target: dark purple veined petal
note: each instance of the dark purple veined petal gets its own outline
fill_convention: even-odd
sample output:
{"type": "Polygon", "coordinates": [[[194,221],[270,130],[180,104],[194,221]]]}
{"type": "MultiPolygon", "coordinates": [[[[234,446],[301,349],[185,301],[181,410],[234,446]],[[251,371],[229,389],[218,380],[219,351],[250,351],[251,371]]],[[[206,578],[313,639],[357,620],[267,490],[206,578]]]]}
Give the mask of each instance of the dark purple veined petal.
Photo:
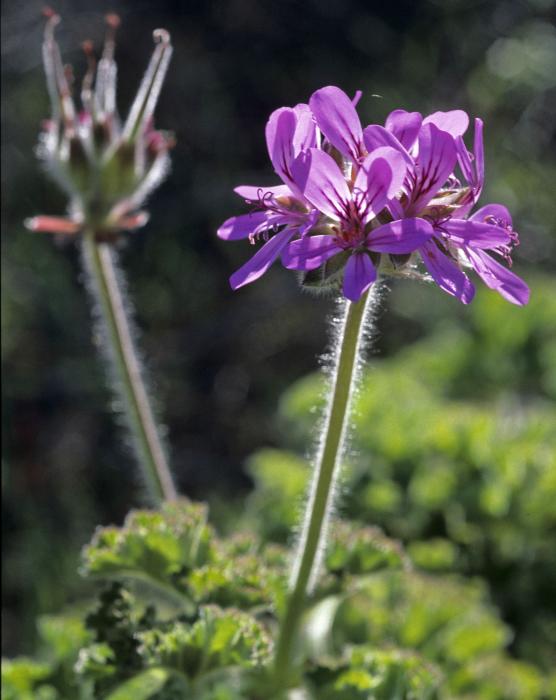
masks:
{"type": "Polygon", "coordinates": [[[422,115],[417,112],[408,112],[399,108],[390,113],[387,118],[385,124],[386,129],[392,133],[404,147],[407,151],[412,147],[416,140],[423,121],[422,115]]]}
{"type": "Polygon", "coordinates": [[[467,129],[469,124],[469,116],[462,110],[452,110],[447,112],[438,111],[424,118],[423,122],[423,126],[429,124],[433,124],[442,131],[448,133],[453,137],[463,136],[467,129]]]}
{"type": "Polygon", "coordinates": [[[512,272],[481,250],[466,249],[465,252],[471,264],[477,273],[488,287],[500,293],[502,297],[514,304],[519,305],[524,305],[528,303],[530,295],[530,290],[524,281],[512,272]]]}
{"type": "Polygon", "coordinates": [[[324,152],[316,149],[311,149],[296,159],[293,165],[293,175],[297,185],[305,198],[320,211],[336,221],[342,220],[351,199],[351,194],[343,175],[333,158],[324,152]]]}
{"type": "Polygon", "coordinates": [[[372,231],[368,234],[365,245],[371,250],[377,252],[405,254],[411,253],[421,246],[434,234],[434,230],[431,224],[426,220],[419,218],[408,218],[399,220],[383,225],[372,231]]]}
{"type": "Polygon", "coordinates": [[[284,253],[282,259],[284,266],[289,269],[302,270],[306,271],[316,269],[327,260],[331,257],[343,251],[341,247],[337,245],[333,236],[327,235],[306,236],[307,237],[293,241],[288,247],[284,253]]]}
{"type": "Polygon", "coordinates": [[[254,256],[230,277],[230,286],[235,290],[260,278],[280,255],[291,239],[296,232],[295,229],[287,228],[275,235],[260,248],[254,256]]]}
{"type": "Polygon", "coordinates": [[[227,241],[244,239],[255,233],[259,232],[260,229],[264,230],[271,225],[272,215],[266,211],[257,211],[227,219],[217,230],[217,236],[223,240],[227,241]]]}
{"type": "Polygon", "coordinates": [[[283,197],[294,196],[291,190],[287,185],[267,186],[251,186],[245,185],[234,188],[234,192],[245,200],[253,202],[257,202],[262,200],[270,195],[273,197],[283,197]]]}
{"type": "Polygon", "coordinates": [[[294,159],[293,143],[297,122],[297,118],[293,109],[285,107],[274,111],[271,115],[267,123],[265,131],[267,146],[270,158],[277,174],[287,183],[291,180],[291,165],[294,159]]]}
{"type": "Polygon", "coordinates": [[[385,128],[379,125],[368,125],[364,131],[364,142],[369,154],[377,148],[388,147],[398,150],[402,154],[408,165],[413,165],[413,160],[410,155],[394,134],[385,128]]]}
{"type": "Polygon", "coordinates": [[[460,270],[458,266],[442,253],[432,241],[427,241],[420,249],[421,256],[423,260],[424,264],[431,276],[441,289],[460,300],[462,303],[467,304],[471,302],[475,294],[475,290],[474,286],[466,275],[460,270]]]}
{"type": "Polygon", "coordinates": [[[430,123],[422,127],[419,134],[419,152],[417,160],[418,166],[415,185],[412,194],[412,202],[409,209],[411,213],[418,214],[438,192],[453,171],[457,159],[455,141],[447,132],[439,130],[434,124],[430,123]]]}
{"type": "Polygon", "coordinates": [[[474,220],[456,219],[451,219],[442,225],[442,230],[447,232],[451,241],[456,245],[461,246],[465,245],[475,248],[484,249],[495,248],[499,246],[507,244],[512,240],[506,228],[495,225],[474,220]]]}
{"type": "Polygon", "coordinates": [[[310,98],[309,105],[315,117],[318,126],[329,142],[345,156],[355,161],[360,157],[363,137],[361,124],[355,108],[352,102],[344,92],[335,86],[329,86],[316,91],[310,98]]]}
{"type": "Polygon", "coordinates": [[[510,212],[504,205],[494,203],[483,206],[472,215],[470,216],[470,220],[491,223],[499,222],[506,227],[512,227],[512,218],[510,212]]]}
{"type": "Polygon", "coordinates": [[[361,220],[365,223],[382,210],[388,201],[398,194],[403,184],[407,168],[407,164],[399,151],[389,147],[377,148],[365,158],[354,182],[353,194],[358,206],[361,220]]]}
{"type": "Polygon", "coordinates": [[[364,252],[355,252],[350,257],[345,268],[343,284],[343,292],[346,298],[353,302],[358,301],[363,294],[372,284],[376,280],[377,272],[368,254],[364,252]]]}

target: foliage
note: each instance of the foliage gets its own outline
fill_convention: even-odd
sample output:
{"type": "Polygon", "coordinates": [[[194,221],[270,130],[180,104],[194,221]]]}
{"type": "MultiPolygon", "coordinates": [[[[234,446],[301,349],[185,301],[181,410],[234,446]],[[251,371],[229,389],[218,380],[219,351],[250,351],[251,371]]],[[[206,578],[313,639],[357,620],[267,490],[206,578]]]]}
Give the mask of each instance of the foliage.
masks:
{"type": "MultiPolygon", "coordinates": [[[[122,528],[100,528],[83,552],[83,574],[111,580],[100,591],[98,601],[86,620],[87,632],[76,621],[51,618],[40,623],[48,648],[45,663],[20,659],[4,663],[2,672],[8,698],[63,698],[72,686],[72,697],[117,700],[171,700],[184,697],[199,700],[255,700],[262,697],[279,697],[271,673],[272,643],[286,586],[287,556],[282,548],[248,536],[219,537],[207,523],[205,506],[183,501],[165,505],[161,511],[132,511],[122,528]],[[64,658],[70,686],[64,686],[57,668],[64,658]],[[235,577],[228,573],[227,564],[233,560],[235,577]]],[[[455,576],[416,572],[400,544],[376,529],[349,522],[333,523],[331,542],[321,576],[304,620],[294,682],[300,696],[309,700],[414,700],[456,698],[488,700],[537,700],[545,698],[544,679],[535,667],[510,659],[505,650],[512,635],[489,602],[484,584],[455,576]]]]}
{"type": "Polygon", "coordinates": [[[90,642],[90,635],[80,617],[75,615],[41,616],[37,622],[42,651],[40,660],[21,657],[13,660],[2,660],[2,697],[8,700],[64,700],[69,697],[78,700],[93,700],[91,684],[79,682],[74,671],[74,665],[80,648],[90,642]]]}

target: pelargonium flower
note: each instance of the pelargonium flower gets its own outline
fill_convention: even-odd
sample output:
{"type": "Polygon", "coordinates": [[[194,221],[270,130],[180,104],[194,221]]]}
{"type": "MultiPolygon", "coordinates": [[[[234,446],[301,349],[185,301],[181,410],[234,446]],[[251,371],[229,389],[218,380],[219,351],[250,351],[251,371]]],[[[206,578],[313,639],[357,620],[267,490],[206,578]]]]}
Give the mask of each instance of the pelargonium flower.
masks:
{"type": "Polygon", "coordinates": [[[116,83],[117,67],[114,60],[115,34],[120,19],[114,14],[106,15],[107,31],[103,52],[97,67],[91,42],[84,42],[83,47],[88,63],[81,90],[82,110],[78,112],[72,96],[69,69],[63,66],[60,51],[54,36],[55,29],[61,18],[48,9],[43,48],[44,64],[53,115],[45,123],[38,151],[48,172],[69,196],[69,217],[37,216],[25,222],[32,231],[68,234],[77,234],[86,227],[94,232],[97,239],[112,240],[119,231],[134,229],[145,224],[149,216],[139,208],[153,189],[159,185],[169,169],[169,151],[175,141],[170,133],[153,129],[153,115],[172,52],[169,33],[161,29],[154,31],[156,47],[126,120],[122,125],[116,109],[116,83]]]}
{"type": "Polygon", "coordinates": [[[307,104],[275,111],[267,127],[267,143],[272,162],[285,185],[278,188],[236,188],[236,192],[258,207],[250,214],[227,220],[217,234],[227,240],[265,236],[268,241],[245,266],[231,277],[233,289],[258,279],[279,256],[285,267],[305,272],[304,282],[321,286],[342,286],[344,295],[355,302],[370,287],[381,270],[406,274],[414,269],[417,251],[430,275],[442,289],[467,304],[474,296],[474,287],[462,268],[472,267],[487,285],[515,304],[525,304],[530,291],[522,281],[488,253],[495,253],[510,262],[511,249],[518,243],[518,235],[512,231],[510,213],[501,205],[488,205],[471,214],[484,184],[484,161],[481,120],[475,120],[474,154],[467,152],[463,139],[469,124],[469,116],[461,110],[437,112],[427,116],[399,109],[389,115],[384,126],[370,125],[363,129],[352,100],[338,88],[330,85],[315,92],[307,104]],[[459,163],[465,185],[453,173],[459,163]]]}
{"type": "Polygon", "coordinates": [[[434,233],[431,224],[424,219],[410,218],[381,224],[378,216],[388,201],[400,191],[406,172],[406,164],[398,152],[386,147],[377,149],[365,157],[353,181],[346,179],[334,159],[326,153],[311,148],[304,159],[296,163],[296,175],[299,182],[304,181],[304,195],[326,218],[326,233],[306,236],[290,244],[284,261],[287,268],[306,271],[316,269],[334,256],[347,254],[343,279],[343,292],[346,298],[356,302],[378,277],[371,253],[407,254],[414,251],[434,233]]]}
{"type": "Polygon", "coordinates": [[[266,141],[269,155],[275,171],[285,184],[271,187],[255,186],[239,186],[234,191],[254,207],[250,213],[230,218],[218,229],[217,234],[222,240],[238,240],[247,238],[253,243],[259,238],[263,238],[266,242],[249,261],[230,277],[231,288],[236,289],[261,277],[281,254],[294,236],[303,235],[315,225],[318,214],[297,186],[293,173],[293,168],[297,157],[306,150],[317,145],[317,130],[308,106],[303,103],[293,108],[281,108],[272,113],[266,127],[266,141]]]}
{"type": "Polygon", "coordinates": [[[431,276],[442,289],[465,303],[470,303],[476,290],[462,268],[472,267],[490,288],[494,289],[510,302],[520,305],[527,303],[530,290],[522,280],[492,257],[486,251],[500,255],[511,264],[511,250],[520,240],[512,228],[511,216],[506,208],[498,204],[487,205],[469,216],[481,193],[484,183],[483,121],[476,118],[473,154],[468,153],[463,140],[470,119],[460,110],[445,113],[438,112],[423,119],[420,114],[397,110],[388,117],[385,127],[374,125],[368,127],[363,134],[368,148],[377,148],[387,144],[400,152],[408,165],[408,175],[404,185],[404,195],[390,204],[393,217],[421,216],[432,223],[435,235],[418,249],[424,264],[431,276]],[[458,162],[466,183],[463,187],[453,173],[458,162]]]}

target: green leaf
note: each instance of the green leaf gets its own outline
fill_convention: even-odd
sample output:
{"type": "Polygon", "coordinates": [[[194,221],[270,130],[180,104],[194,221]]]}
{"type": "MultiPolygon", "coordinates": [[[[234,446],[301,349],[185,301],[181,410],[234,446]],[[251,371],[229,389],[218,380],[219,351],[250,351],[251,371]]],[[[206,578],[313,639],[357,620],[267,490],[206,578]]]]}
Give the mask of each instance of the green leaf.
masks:
{"type": "Polygon", "coordinates": [[[57,660],[62,660],[69,657],[72,658],[76,656],[80,647],[84,646],[88,641],[90,636],[86,629],[83,621],[74,615],[43,615],[37,619],[37,627],[40,636],[47,648],[47,653],[57,660]]]}
{"type": "Polygon", "coordinates": [[[147,700],[163,688],[171,675],[171,671],[165,669],[153,668],[145,671],[122,684],[114,691],[107,696],[106,700],[147,700]]]}
{"type": "Polygon", "coordinates": [[[24,657],[11,660],[2,660],[1,667],[2,690],[7,693],[7,697],[18,697],[17,693],[28,693],[33,690],[36,684],[47,679],[52,672],[52,668],[49,664],[40,662],[24,657]]]}
{"type": "Polygon", "coordinates": [[[234,666],[251,667],[260,666],[270,660],[271,640],[263,626],[247,613],[232,609],[224,610],[215,606],[203,606],[200,610],[199,619],[191,625],[181,622],[175,622],[138,633],[137,638],[140,643],[140,653],[145,664],[173,668],[191,679],[217,669],[234,666]]]}
{"type": "Polygon", "coordinates": [[[201,566],[212,560],[214,555],[212,541],[214,534],[207,522],[207,514],[205,505],[182,501],[163,505],[161,511],[133,511],[128,515],[122,528],[98,528],[92,542],[83,552],[82,570],[85,575],[109,577],[119,576],[134,577],[161,585],[171,593],[183,595],[179,578],[195,567],[201,566]]]}
{"type": "Polygon", "coordinates": [[[331,533],[330,542],[326,553],[325,562],[326,569],[332,573],[340,575],[349,574],[357,575],[369,573],[380,569],[389,568],[393,569],[410,567],[410,562],[404,552],[400,543],[385,536],[379,528],[363,527],[355,523],[338,521],[334,523],[331,533]]]}

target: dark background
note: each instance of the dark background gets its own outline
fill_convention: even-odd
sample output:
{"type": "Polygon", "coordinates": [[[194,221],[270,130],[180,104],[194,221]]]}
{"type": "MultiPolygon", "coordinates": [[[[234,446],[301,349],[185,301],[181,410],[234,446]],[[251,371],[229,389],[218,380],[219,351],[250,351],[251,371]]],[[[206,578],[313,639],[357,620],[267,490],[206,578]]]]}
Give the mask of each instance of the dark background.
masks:
{"type": "MultiPolygon", "coordinates": [[[[151,54],[151,30],[163,26],[171,32],[175,51],[156,115],[157,126],[176,132],[172,174],[151,199],[151,223],[133,236],[122,254],[151,379],[169,432],[173,468],[181,490],[192,497],[232,501],[250,487],[241,465],[255,449],[284,442],[275,415],[279,395],[292,381],[315,369],[315,359],[326,343],[326,318],[333,302],[300,292],[293,275],[277,267],[257,284],[232,294],[226,278],[251,252],[246,243],[225,244],[214,235],[222,220],[245,209],[232,190],[235,185],[275,183],[264,146],[264,125],[272,109],[305,101],[321,85],[337,84],[347,92],[365,91],[359,107],[363,123],[382,121],[393,108],[429,111],[459,107],[484,118],[488,184],[482,201],[502,201],[510,208],[523,242],[516,255],[516,271],[523,275],[554,270],[554,241],[556,161],[554,150],[556,31],[550,21],[554,0],[440,1],[381,3],[349,0],[190,2],[80,2],[55,3],[64,21],[57,32],[65,60],[73,63],[78,78],[85,66],[79,43],[89,37],[101,46],[104,12],[116,11],[123,20],[118,34],[119,108],[124,115],[151,54]]],[[[3,2],[2,182],[4,445],[2,466],[4,526],[3,653],[32,652],[35,615],[79,599],[85,590],[77,574],[78,552],[97,524],[120,523],[129,508],[144,502],[130,451],[123,446],[110,409],[111,398],[91,337],[88,302],[81,283],[78,249],[22,228],[25,216],[64,213],[65,200],[44,176],[33,154],[41,121],[50,111],[41,63],[41,2],[3,2]]],[[[396,281],[393,297],[382,313],[377,351],[386,356],[428,331],[427,320],[406,318],[395,298],[411,291],[413,305],[429,304],[430,318],[466,313],[457,303],[414,283],[396,281]]]]}

